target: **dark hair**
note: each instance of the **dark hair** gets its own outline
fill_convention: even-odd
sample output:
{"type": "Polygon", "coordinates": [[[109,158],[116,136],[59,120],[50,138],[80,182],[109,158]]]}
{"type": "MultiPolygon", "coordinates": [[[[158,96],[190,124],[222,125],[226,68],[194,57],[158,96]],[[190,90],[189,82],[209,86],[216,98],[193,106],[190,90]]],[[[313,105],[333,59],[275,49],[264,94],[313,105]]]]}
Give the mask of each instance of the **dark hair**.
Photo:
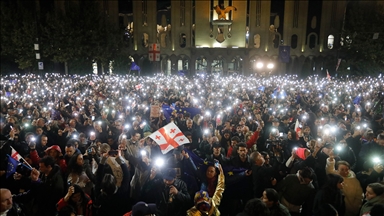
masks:
{"type": "Polygon", "coordinates": [[[240,142],[240,138],[237,136],[233,136],[231,139],[231,141],[237,141],[239,143],[240,142]]]}
{"type": "Polygon", "coordinates": [[[344,180],[340,175],[334,174],[328,174],[327,176],[327,180],[323,186],[322,191],[323,189],[323,192],[322,203],[334,203],[335,199],[335,198],[339,193],[340,195],[340,188],[339,190],[337,186],[340,182],[341,184],[344,180]]]}
{"type": "Polygon", "coordinates": [[[370,214],[372,216],[382,216],[384,211],[384,204],[380,203],[378,203],[374,205],[373,206],[371,209],[370,214]]]}
{"type": "Polygon", "coordinates": [[[348,135],[346,134],[350,133],[352,132],[350,130],[342,130],[339,132],[343,135],[342,136],[348,135]]]}
{"type": "Polygon", "coordinates": [[[78,142],[79,144],[79,141],[75,139],[71,139],[67,141],[66,146],[67,147],[71,147],[76,148],[75,143],[78,142]]]}
{"type": "Polygon", "coordinates": [[[237,144],[237,148],[243,147],[246,148],[247,146],[245,143],[241,142],[237,144]]]}
{"type": "Polygon", "coordinates": [[[314,175],[311,169],[307,167],[306,167],[304,168],[300,171],[300,174],[303,179],[304,178],[308,178],[312,180],[313,180],[314,176],[312,175],[314,175]]]}
{"type": "Polygon", "coordinates": [[[264,151],[261,151],[260,154],[265,158],[267,156],[269,156],[268,152],[264,151]]]}
{"type": "Polygon", "coordinates": [[[273,201],[274,205],[278,204],[279,202],[279,196],[276,190],[271,188],[267,188],[265,189],[266,195],[269,201],[273,201]]]}
{"type": "Polygon", "coordinates": [[[225,134],[230,134],[231,136],[231,131],[229,130],[224,130],[223,132],[223,136],[225,134]]]}
{"type": "Polygon", "coordinates": [[[79,185],[75,184],[71,186],[75,187],[74,188],[74,192],[71,196],[71,197],[68,201],[68,204],[72,206],[76,209],[77,207],[77,203],[74,203],[71,198],[74,194],[80,193],[82,202],[83,211],[86,211],[87,205],[87,204],[90,200],[90,197],[87,195],[86,194],[79,185]]]}
{"type": "Polygon", "coordinates": [[[77,164],[77,159],[80,154],[81,153],[75,153],[70,159],[68,163],[68,169],[69,173],[75,173],[80,175],[82,173],[83,169],[83,167],[82,166],[77,164]]]}
{"type": "Polygon", "coordinates": [[[376,195],[377,196],[382,196],[380,195],[384,194],[384,185],[380,183],[372,183],[367,186],[370,187],[376,195]]]}
{"type": "Polygon", "coordinates": [[[75,143],[76,142],[68,142],[71,141],[71,140],[73,139],[69,140],[65,146],[65,147],[69,147],[67,148],[71,147],[76,148],[75,143]]]}
{"type": "Polygon", "coordinates": [[[42,158],[41,158],[39,162],[39,163],[43,163],[46,167],[49,166],[51,166],[53,168],[55,164],[55,160],[50,156],[46,156],[42,158]]]}
{"type": "Polygon", "coordinates": [[[267,216],[271,213],[270,212],[268,208],[264,202],[258,198],[254,198],[254,199],[249,200],[246,204],[243,212],[249,215],[267,216]]]}
{"type": "Polygon", "coordinates": [[[104,193],[108,196],[110,196],[114,194],[116,190],[116,180],[114,176],[110,174],[105,174],[104,178],[103,179],[101,184],[101,188],[103,192],[104,193]]]}

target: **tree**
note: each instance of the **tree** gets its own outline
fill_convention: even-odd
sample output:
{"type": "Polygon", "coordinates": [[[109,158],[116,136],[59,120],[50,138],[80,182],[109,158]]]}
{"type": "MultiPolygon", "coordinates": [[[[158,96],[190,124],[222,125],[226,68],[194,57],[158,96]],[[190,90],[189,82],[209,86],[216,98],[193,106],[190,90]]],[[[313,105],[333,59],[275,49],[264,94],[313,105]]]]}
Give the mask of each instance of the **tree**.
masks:
{"type": "Polygon", "coordinates": [[[384,68],[384,9],[382,5],[376,3],[376,1],[368,2],[370,1],[349,1],[345,23],[345,30],[343,34],[344,43],[341,52],[346,53],[346,57],[351,64],[351,68],[354,70],[362,70],[365,72],[377,73],[384,68]],[[374,33],[379,33],[379,37],[377,39],[373,39],[374,33]]]}
{"type": "Polygon", "coordinates": [[[37,42],[39,27],[37,24],[39,18],[36,13],[29,8],[35,8],[34,1],[1,1],[1,28],[0,32],[1,36],[1,56],[7,56],[14,59],[20,69],[27,70],[30,72],[37,69],[37,62],[34,48],[34,44],[37,42]]]}

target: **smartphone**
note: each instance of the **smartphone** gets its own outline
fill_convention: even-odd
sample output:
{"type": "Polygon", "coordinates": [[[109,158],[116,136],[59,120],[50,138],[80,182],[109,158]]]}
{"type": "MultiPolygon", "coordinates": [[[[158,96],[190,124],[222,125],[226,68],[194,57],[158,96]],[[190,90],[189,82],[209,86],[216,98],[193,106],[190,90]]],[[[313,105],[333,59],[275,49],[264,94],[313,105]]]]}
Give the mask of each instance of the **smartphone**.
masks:
{"type": "Polygon", "coordinates": [[[218,168],[219,168],[219,161],[215,159],[214,160],[214,166],[218,168]]]}
{"type": "Polygon", "coordinates": [[[87,150],[88,154],[92,153],[92,148],[90,148],[87,150]]]}
{"type": "Polygon", "coordinates": [[[67,185],[70,186],[71,186],[71,181],[67,181],[67,185]]]}
{"type": "Polygon", "coordinates": [[[280,137],[283,137],[283,133],[281,131],[279,134],[280,137]]]}

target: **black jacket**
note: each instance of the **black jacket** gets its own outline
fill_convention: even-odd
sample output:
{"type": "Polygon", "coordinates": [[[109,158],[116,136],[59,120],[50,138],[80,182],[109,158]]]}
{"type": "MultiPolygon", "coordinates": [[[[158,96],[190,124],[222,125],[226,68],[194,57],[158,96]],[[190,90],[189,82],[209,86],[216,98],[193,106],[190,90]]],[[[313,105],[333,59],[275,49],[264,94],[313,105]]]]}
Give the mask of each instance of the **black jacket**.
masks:
{"type": "Polygon", "coordinates": [[[36,208],[36,215],[47,216],[51,216],[56,214],[56,204],[64,195],[64,185],[63,180],[59,166],[55,164],[48,176],[41,174],[41,180],[42,184],[40,184],[35,200],[36,208]]]}
{"type": "Polygon", "coordinates": [[[186,215],[186,211],[191,207],[193,207],[188,204],[191,203],[191,199],[187,189],[187,186],[184,181],[183,181],[179,179],[175,179],[173,186],[178,190],[178,194],[173,197],[172,202],[170,202],[170,200],[169,187],[164,184],[162,186],[161,196],[157,204],[158,212],[159,210],[158,215],[161,216],[179,216],[186,215]]]}

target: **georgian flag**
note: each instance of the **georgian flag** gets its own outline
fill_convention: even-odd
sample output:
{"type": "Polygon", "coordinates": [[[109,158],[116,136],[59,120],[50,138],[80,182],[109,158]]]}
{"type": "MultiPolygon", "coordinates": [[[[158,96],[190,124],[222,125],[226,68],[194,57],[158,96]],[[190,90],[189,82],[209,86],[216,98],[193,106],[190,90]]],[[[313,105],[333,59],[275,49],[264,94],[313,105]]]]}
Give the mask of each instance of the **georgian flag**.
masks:
{"type": "Polygon", "coordinates": [[[151,138],[158,144],[163,154],[165,154],[171,150],[176,148],[184,144],[189,143],[189,140],[173,122],[171,122],[148,136],[151,138]]]}
{"type": "Polygon", "coordinates": [[[12,147],[10,148],[12,148],[11,157],[18,161],[20,161],[21,158],[22,160],[22,156],[12,147]]]}

